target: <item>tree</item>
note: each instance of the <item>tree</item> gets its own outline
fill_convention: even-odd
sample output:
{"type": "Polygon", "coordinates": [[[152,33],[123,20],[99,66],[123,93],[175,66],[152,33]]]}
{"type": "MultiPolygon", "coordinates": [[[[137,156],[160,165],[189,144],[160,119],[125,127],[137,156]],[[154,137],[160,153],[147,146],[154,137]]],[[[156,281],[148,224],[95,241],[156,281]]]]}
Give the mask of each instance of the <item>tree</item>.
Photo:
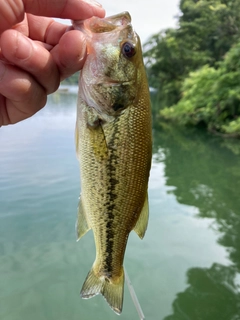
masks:
{"type": "Polygon", "coordinates": [[[205,124],[210,130],[219,132],[225,134],[231,134],[235,136],[240,136],[240,49],[240,41],[236,45],[231,48],[223,61],[218,64],[218,69],[212,68],[214,67],[205,66],[197,71],[190,73],[189,77],[184,80],[182,87],[182,99],[175,105],[169,108],[166,108],[160,112],[163,118],[176,121],[182,124],[188,124],[197,125],[201,123],[205,124]]]}
{"type": "Polygon", "coordinates": [[[178,29],[168,29],[152,36],[145,46],[145,56],[150,85],[157,89],[158,93],[159,108],[169,107],[176,104],[182,97],[181,92],[182,84],[186,77],[192,72],[207,64],[211,67],[218,67],[218,62],[222,60],[226,53],[237,40],[240,35],[240,1],[226,0],[181,0],[180,5],[181,14],[178,19],[178,29]]]}

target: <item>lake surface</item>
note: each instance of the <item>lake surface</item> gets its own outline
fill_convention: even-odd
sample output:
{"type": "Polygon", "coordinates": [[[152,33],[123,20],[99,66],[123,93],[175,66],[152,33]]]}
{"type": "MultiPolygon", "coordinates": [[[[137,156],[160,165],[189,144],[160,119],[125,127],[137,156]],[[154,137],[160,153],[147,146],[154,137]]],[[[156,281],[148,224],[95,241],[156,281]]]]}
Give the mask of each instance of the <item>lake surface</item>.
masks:
{"type": "MultiPolygon", "coordinates": [[[[153,128],[154,136],[153,161],[149,185],[150,217],[148,229],[144,239],[140,240],[135,233],[131,233],[125,257],[125,265],[147,320],[240,320],[240,142],[222,139],[198,130],[181,130],[167,124],[153,128]]],[[[115,315],[101,296],[86,300],[82,300],[79,295],[82,284],[94,260],[95,252],[92,232],[87,233],[77,244],[75,232],[75,220],[80,189],[79,166],[75,156],[74,135],[76,100],[76,94],[57,93],[49,97],[47,107],[30,119],[13,126],[0,128],[0,320],[104,320],[113,319],[134,320],[139,318],[126,285],[123,312],[120,318],[115,315]]]]}

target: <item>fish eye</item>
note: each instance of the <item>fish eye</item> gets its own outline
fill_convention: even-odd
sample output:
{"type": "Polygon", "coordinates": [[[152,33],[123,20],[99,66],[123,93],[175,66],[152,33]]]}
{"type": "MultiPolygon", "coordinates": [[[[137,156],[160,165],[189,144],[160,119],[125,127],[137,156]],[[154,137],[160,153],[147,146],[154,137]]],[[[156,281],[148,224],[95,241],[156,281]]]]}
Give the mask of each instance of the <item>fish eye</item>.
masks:
{"type": "Polygon", "coordinates": [[[129,42],[124,42],[126,43],[123,43],[122,47],[122,51],[123,55],[127,58],[131,58],[132,57],[136,54],[136,50],[134,45],[133,44],[129,42]]]}

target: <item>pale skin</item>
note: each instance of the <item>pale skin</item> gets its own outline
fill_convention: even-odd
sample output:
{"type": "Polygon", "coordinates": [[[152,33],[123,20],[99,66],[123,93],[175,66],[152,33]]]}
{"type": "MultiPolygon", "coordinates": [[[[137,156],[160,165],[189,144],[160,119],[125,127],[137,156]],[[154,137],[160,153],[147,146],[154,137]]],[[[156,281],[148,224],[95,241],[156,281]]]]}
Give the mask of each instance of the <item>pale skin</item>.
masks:
{"type": "Polygon", "coordinates": [[[86,56],[86,44],[85,39],[82,33],[55,21],[51,17],[65,18],[74,20],[87,19],[94,15],[100,17],[104,17],[105,11],[99,4],[89,0],[0,0],[0,127],[4,125],[14,124],[31,116],[45,106],[48,93],[52,93],[58,88],[60,81],[71,75],[79,70],[83,67],[86,56]]]}

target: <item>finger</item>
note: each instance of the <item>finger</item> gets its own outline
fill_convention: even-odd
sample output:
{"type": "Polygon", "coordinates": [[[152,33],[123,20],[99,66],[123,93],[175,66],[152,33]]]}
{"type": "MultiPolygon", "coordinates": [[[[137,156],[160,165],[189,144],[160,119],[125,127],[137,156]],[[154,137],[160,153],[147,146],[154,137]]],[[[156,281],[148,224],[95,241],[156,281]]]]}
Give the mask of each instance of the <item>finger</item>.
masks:
{"type": "Polygon", "coordinates": [[[42,108],[46,103],[47,96],[45,91],[30,75],[26,73],[14,66],[5,64],[0,61],[0,126],[3,125],[13,124],[27,118],[31,116],[42,108]]]}
{"type": "Polygon", "coordinates": [[[105,13],[104,9],[99,4],[94,1],[86,0],[57,0],[53,1],[45,0],[36,0],[32,1],[28,0],[8,0],[6,1],[1,1],[0,20],[0,33],[16,24],[20,22],[24,19],[24,14],[25,12],[34,14],[35,15],[53,17],[64,18],[76,20],[89,18],[94,15],[101,17],[104,17],[105,13]]]}
{"type": "Polygon", "coordinates": [[[101,4],[96,1],[92,0],[57,0],[53,1],[45,0],[36,0],[32,1],[26,0],[22,0],[24,4],[25,12],[31,13],[35,15],[52,17],[73,19],[74,20],[91,18],[89,17],[94,16],[104,17],[106,11],[102,8],[101,4]]]}
{"type": "Polygon", "coordinates": [[[27,18],[29,27],[29,37],[34,40],[36,40],[47,43],[53,46],[57,44],[62,36],[66,31],[68,28],[68,26],[55,21],[54,19],[45,17],[41,17],[35,16],[31,14],[27,14],[27,18]]]}
{"type": "Polygon", "coordinates": [[[86,47],[86,41],[84,35],[80,32],[76,30],[71,30],[63,35],[59,42],[59,44],[54,47],[51,52],[53,59],[57,65],[60,75],[61,80],[65,79],[82,68],[85,61],[87,52],[86,47]]]}
{"type": "Polygon", "coordinates": [[[41,86],[45,88],[47,94],[54,92],[58,87],[60,78],[58,69],[50,52],[38,43],[31,40],[27,37],[15,30],[6,30],[2,35],[0,41],[0,45],[2,49],[2,54],[6,60],[32,75],[41,86]]]}
{"type": "Polygon", "coordinates": [[[24,19],[24,3],[21,1],[7,0],[9,1],[1,1],[0,20],[1,21],[0,26],[0,33],[5,30],[20,22],[24,19]]]}
{"type": "Polygon", "coordinates": [[[16,24],[11,28],[14,29],[20,32],[26,36],[29,36],[29,30],[27,18],[27,16],[25,13],[24,18],[21,22],[20,22],[16,24]]]}

